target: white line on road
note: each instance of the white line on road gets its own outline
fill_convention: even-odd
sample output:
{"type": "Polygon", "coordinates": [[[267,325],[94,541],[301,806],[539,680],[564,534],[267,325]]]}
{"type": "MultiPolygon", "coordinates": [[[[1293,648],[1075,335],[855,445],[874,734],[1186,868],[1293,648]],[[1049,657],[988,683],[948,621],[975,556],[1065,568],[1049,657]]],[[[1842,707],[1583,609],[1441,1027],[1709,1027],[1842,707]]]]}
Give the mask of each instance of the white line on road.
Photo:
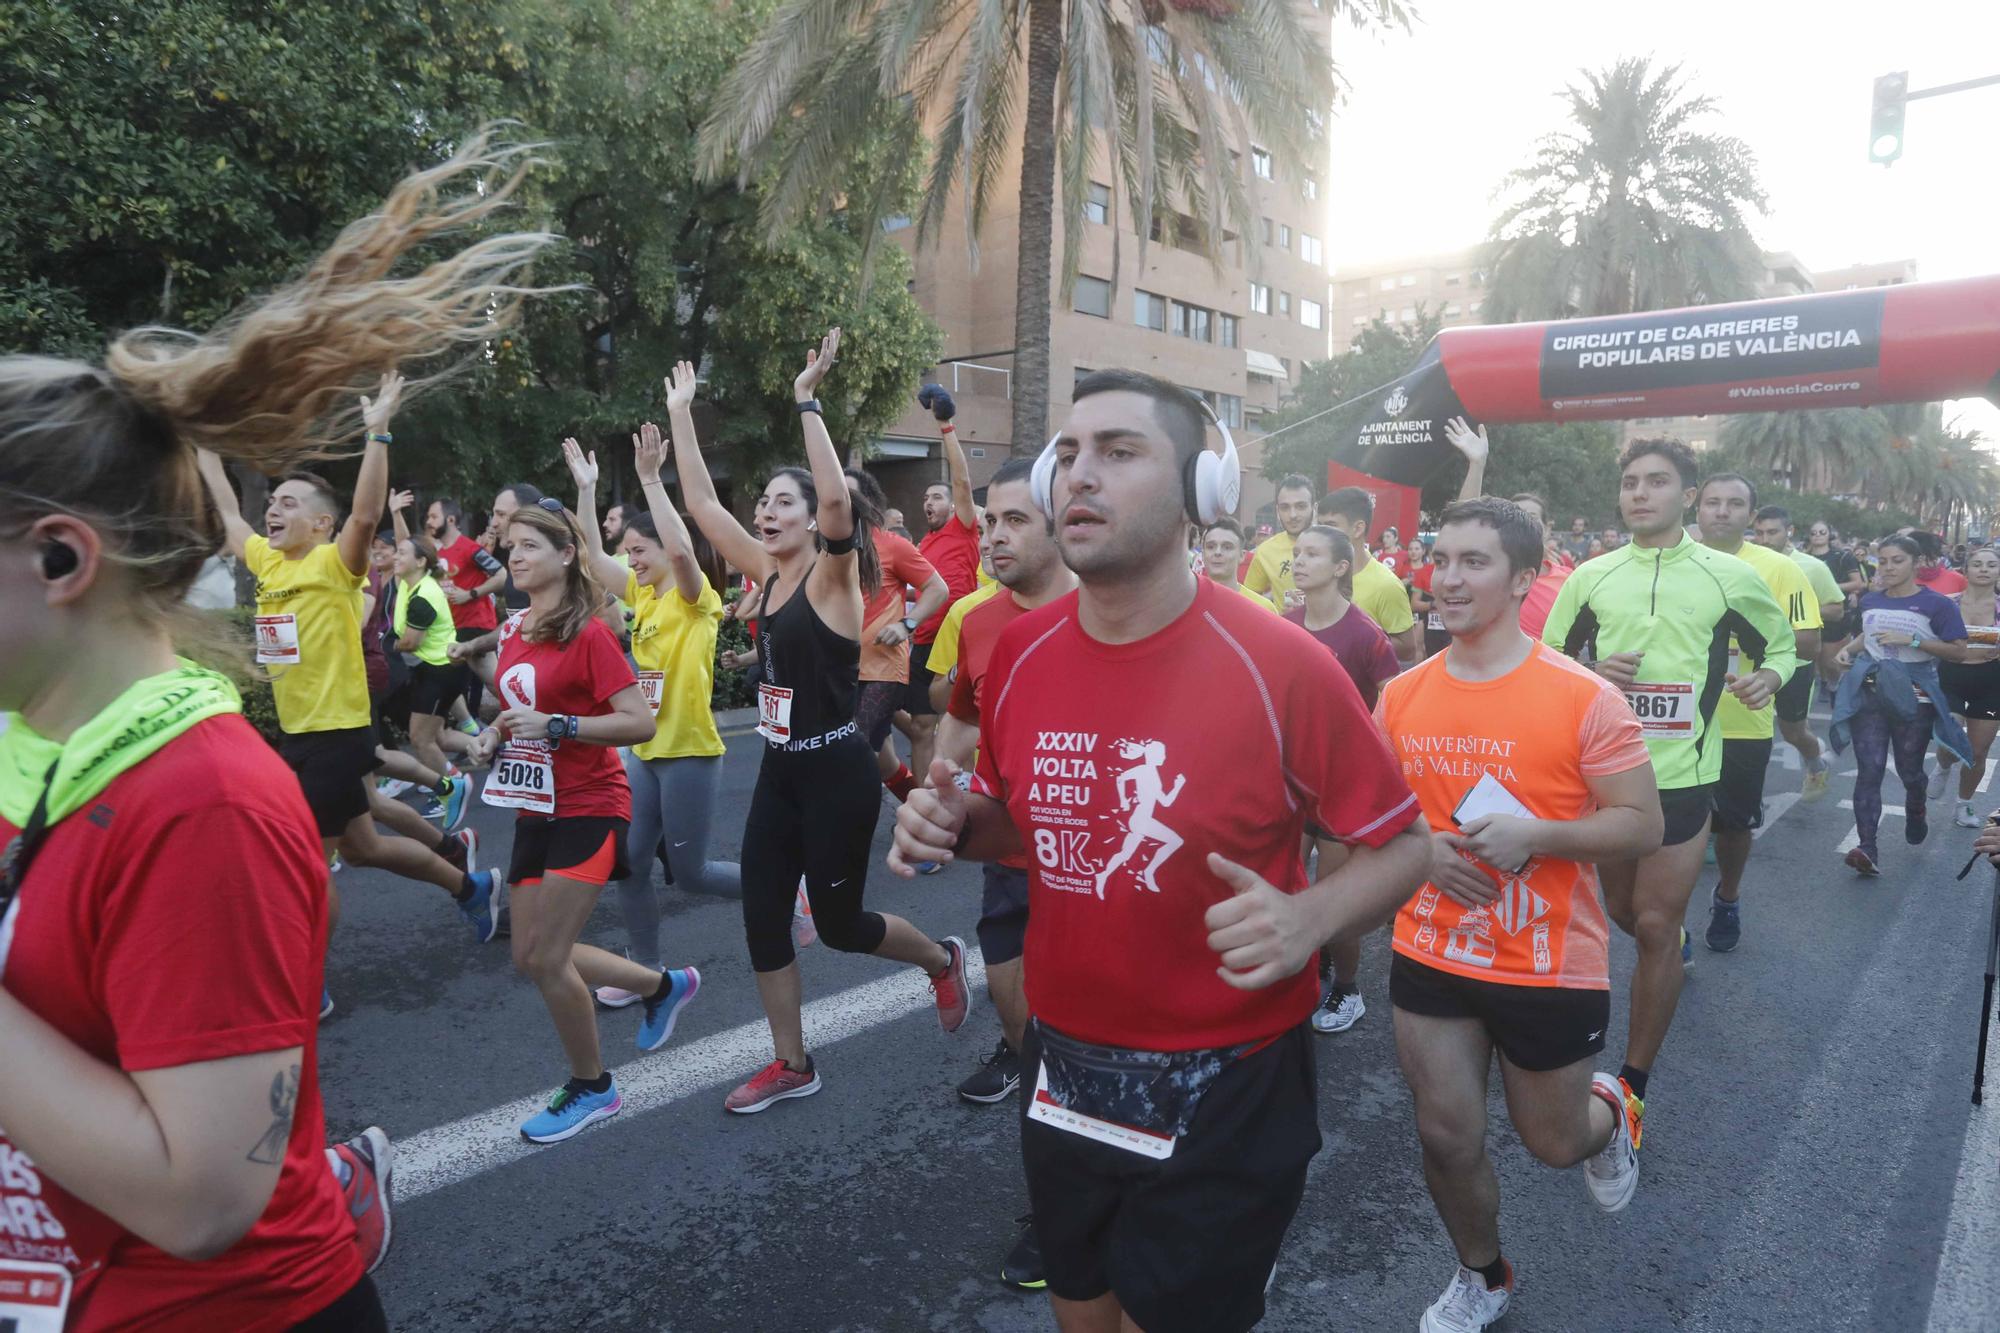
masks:
{"type": "MultiPolygon", "coordinates": [[[[519,1138],[518,1125],[547,1103],[543,1092],[396,1140],[394,1155],[395,1197],[403,1203],[550,1149],[533,1145],[519,1138]]],[[[619,1120],[659,1109],[701,1091],[743,1080],[772,1059],[768,1025],[759,1020],[688,1043],[641,1056],[614,1071],[624,1104],[619,1120]]],[[[802,1012],[808,1043],[822,1047],[930,1007],[931,997],[915,972],[899,968],[896,974],[806,1003],[802,1012]]],[[[966,948],[966,980],[970,993],[984,988],[983,958],[976,947],[966,948]]]]}
{"type": "Polygon", "coordinates": [[[2000,1267],[1993,1259],[2000,1251],[2000,1098],[1992,1098],[1981,1108],[1971,1108],[1969,1119],[1927,1326],[1927,1333],[1990,1333],[2000,1304],[2000,1267]]]}
{"type": "Polygon", "coordinates": [[[1753,840],[1761,837],[1789,810],[1801,800],[1800,792],[1779,792],[1764,803],[1762,820],[1759,827],[1752,831],[1753,840]]]}

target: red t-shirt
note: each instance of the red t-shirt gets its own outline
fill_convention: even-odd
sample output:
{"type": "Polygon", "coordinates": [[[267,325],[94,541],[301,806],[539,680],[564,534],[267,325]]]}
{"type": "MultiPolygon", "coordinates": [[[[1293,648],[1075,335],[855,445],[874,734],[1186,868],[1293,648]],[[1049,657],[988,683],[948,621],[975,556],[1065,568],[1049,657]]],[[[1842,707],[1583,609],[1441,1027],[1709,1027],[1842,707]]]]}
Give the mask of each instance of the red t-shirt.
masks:
{"type": "Polygon", "coordinates": [[[1419,817],[1418,803],[1344,670],[1311,637],[1235,592],[1199,579],[1192,607],[1163,630],[1132,644],[1093,641],[1078,625],[1076,592],[1023,615],[1004,631],[989,665],[981,712],[981,753],[972,790],[1005,803],[1031,861],[1030,916],[1024,963],[1029,1008],[1042,1020],[1083,1041],[1161,1051],[1216,1047],[1268,1038],[1307,1019],[1319,997],[1316,969],[1310,962],[1289,980],[1259,991],[1238,991],[1219,978],[1203,914],[1233,892],[1206,867],[1210,851],[1247,866],[1285,892],[1306,887],[1299,847],[1308,822],[1347,843],[1380,846],[1419,817]]]}
{"type": "Polygon", "coordinates": [[[962,522],[954,511],[942,527],[926,534],[917,547],[919,553],[945,581],[950,595],[946,602],[917,628],[913,636],[914,643],[932,644],[952,603],[976,588],[979,563],[978,535],[962,522]]]}
{"type": "Polygon", "coordinates": [[[1539,575],[1524,598],[1520,614],[1520,627],[1532,638],[1540,639],[1548,617],[1562,585],[1574,571],[1570,566],[1545,563],[1544,572],[1539,575]]]}
{"type": "Polygon", "coordinates": [[[1943,565],[1937,565],[1929,568],[1920,568],[1916,575],[1916,581],[1919,585],[1944,595],[1955,595],[1964,591],[1968,585],[1963,575],[1943,565]]]}
{"type": "MultiPolygon", "coordinates": [[[[958,720],[977,726],[984,696],[983,684],[1002,632],[1027,612],[1016,601],[1012,593],[1003,589],[961,619],[959,660],[952,672],[952,693],[946,710],[958,720]]],[[[1029,869],[1025,855],[1001,857],[1000,864],[1019,870],[1029,869]]]]}
{"type": "MultiPolygon", "coordinates": [[[[461,535],[458,540],[439,550],[438,555],[449,583],[469,593],[474,592],[502,568],[496,558],[470,538],[461,535]]],[[[451,604],[451,611],[455,627],[463,629],[493,630],[498,623],[491,595],[476,598],[463,604],[451,604]]]]}
{"type": "MultiPolygon", "coordinates": [[[[362,1276],[354,1229],[324,1155],[326,1130],[317,1073],[316,1031],[329,919],[326,861],[296,777],[239,715],[203,720],[109,784],[90,807],[61,821],[47,836],[22,887],[4,986],[14,997],[97,1060],[132,1073],[302,1047],[291,1135],[270,1202],[249,1233],[216,1259],[192,1264],[156,1249],[41,1174],[25,1152],[0,1139],[0,1259],[63,1263],[80,1274],[68,1326],[86,1330],[139,1328],[284,1329],[331,1304],[362,1276]]],[[[0,842],[19,831],[0,818],[0,842]]]]}
{"type": "MultiPolygon", "coordinates": [[[[529,708],[550,715],[600,716],[609,712],[609,701],[622,689],[637,686],[636,674],[611,631],[594,617],[576,639],[567,644],[528,641],[519,631],[525,612],[516,612],[501,627],[496,683],[505,705],[529,708]]],[[[630,789],[616,747],[571,741],[552,745],[545,741],[520,742],[529,748],[552,753],[557,817],[597,817],[631,819],[630,789]]]]}
{"type": "Polygon", "coordinates": [[[1410,575],[1410,566],[1408,554],[1405,550],[1399,548],[1392,551],[1384,551],[1376,557],[1389,571],[1400,579],[1407,579],[1410,575]]]}
{"type": "Polygon", "coordinates": [[[887,625],[904,617],[905,589],[920,590],[936,572],[914,544],[893,533],[877,529],[874,539],[881,568],[880,585],[865,599],[858,679],[864,681],[906,682],[908,678],[908,641],[890,647],[875,642],[877,634],[887,625]]]}
{"type": "Polygon", "coordinates": [[[1346,613],[1330,626],[1316,630],[1307,627],[1305,607],[1284,614],[1286,620],[1297,625],[1333,654],[1355,686],[1365,706],[1372,710],[1383,684],[1397,675],[1402,667],[1385,632],[1358,607],[1350,604],[1346,613]]]}

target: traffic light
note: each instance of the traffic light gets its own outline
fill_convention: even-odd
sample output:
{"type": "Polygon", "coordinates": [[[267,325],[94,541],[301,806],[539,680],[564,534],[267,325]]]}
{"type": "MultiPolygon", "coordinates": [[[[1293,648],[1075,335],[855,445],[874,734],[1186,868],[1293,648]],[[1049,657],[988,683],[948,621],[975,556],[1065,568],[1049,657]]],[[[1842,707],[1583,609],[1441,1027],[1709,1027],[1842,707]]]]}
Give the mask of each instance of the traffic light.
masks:
{"type": "Polygon", "coordinates": [[[1895,72],[1880,76],[1874,81],[1869,161],[1888,166],[1902,155],[1906,97],[1908,90],[1908,72],[1895,72]]]}

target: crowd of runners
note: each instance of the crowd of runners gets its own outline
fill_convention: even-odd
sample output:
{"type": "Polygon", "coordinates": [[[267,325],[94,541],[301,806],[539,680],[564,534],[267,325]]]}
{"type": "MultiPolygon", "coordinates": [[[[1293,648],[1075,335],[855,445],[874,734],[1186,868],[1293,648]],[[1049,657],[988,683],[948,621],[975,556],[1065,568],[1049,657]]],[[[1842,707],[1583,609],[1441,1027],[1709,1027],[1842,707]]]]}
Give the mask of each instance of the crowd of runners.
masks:
{"type": "Polygon", "coordinates": [[[351,227],[307,275],[201,337],[143,329],[112,344],[100,363],[0,359],[0,494],[11,636],[0,654],[0,818],[13,841],[0,871],[0,1067],[40,1075],[0,1080],[0,1257],[35,1285],[0,1288],[0,1327],[386,1328],[370,1277],[391,1243],[392,1147],[380,1129],[327,1146],[315,1044],[341,865],[374,866],[446,893],[470,947],[501,939],[544,1002],[564,1067],[555,1093],[518,1133],[554,1145],[622,1109],[597,1014],[635,1006],[639,1050],[660,1051],[704,986],[738,984],[670,963],[653,863],[677,890],[737,898],[772,1057],[719,1100],[746,1116],[828,1086],[802,1031],[799,951],[815,942],[920,970],[947,1034],[969,1017],[968,946],[865,904],[882,809],[895,808],[889,870],[905,877],[980,862],[980,901],[937,900],[932,927],[973,931],[1000,1036],[956,1090],[972,1103],[1017,1101],[1027,1212],[1000,1279],[1048,1295],[1064,1330],[1228,1330],[1254,1326],[1320,1142],[1314,1042],[1362,1022],[1361,939],[1388,929],[1391,1021],[1425,1179],[1455,1256],[1442,1295],[1412,1318],[1431,1333],[1484,1329],[1512,1298],[1486,1110],[1495,1054],[1514,1133],[1612,1213],[1636,1195],[1649,1102],[1656,1133],[1695,1134],[1656,1075],[1696,943],[1683,923],[1710,845],[1718,872],[1704,944],[1727,953],[1744,935],[1743,878],[1775,744],[1799,750],[1804,801],[1827,794],[1833,754],[1854,748],[1855,871],[1880,874],[1881,781],[1894,761],[1909,843],[1927,836],[1926,804],[1956,783],[1954,823],[1971,828],[2000,709],[1999,553],[1976,548],[1952,562],[1927,532],[1847,550],[1822,523],[1795,549],[1790,515],[1672,439],[1639,440],[1620,458],[1619,529],[1556,535],[1539,496],[1485,496],[1486,434],[1452,421],[1469,474],[1428,540],[1374,535],[1370,493],[1284,478],[1270,535],[1246,551],[1235,442],[1198,398],[1135,370],[1090,373],[1043,453],[1006,463],[975,493],[948,392],[924,385],[946,463],[913,543],[860,458],[840,459],[815,394],[838,364],[838,328],[809,350],[792,386],[804,463],[771,474],[743,520],[717,493],[694,425],[695,367],[665,377],[668,430],[642,423],[631,441],[641,500],[598,515],[596,453],[562,441],[573,499],[510,483],[471,534],[466,500],[391,489],[402,370],[508,326],[545,236],[491,235],[391,278],[396,259],[505,205],[521,156],[482,138],[351,227]],[[737,864],[710,857],[724,744],[710,708],[723,617],[744,619],[762,754],[737,864]],[[271,680],[282,743],[257,738],[189,589],[222,552],[255,578],[255,666],[271,680]],[[1636,941],[1627,1030],[1609,1062],[1611,926],[1636,941]],[[515,812],[510,845],[486,853],[463,821],[472,800],[515,812]],[[231,462],[275,476],[260,531],[242,519],[231,462]],[[604,886],[615,885],[624,949],[580,942],[604,886]],[[335,454],[359,455],[351,490],[297,468],[335,454]],[[192,986],[183,961],[195,944],[219,964],[192,986]],[[661,481],[671,457],[685,515],[661,481]]]}

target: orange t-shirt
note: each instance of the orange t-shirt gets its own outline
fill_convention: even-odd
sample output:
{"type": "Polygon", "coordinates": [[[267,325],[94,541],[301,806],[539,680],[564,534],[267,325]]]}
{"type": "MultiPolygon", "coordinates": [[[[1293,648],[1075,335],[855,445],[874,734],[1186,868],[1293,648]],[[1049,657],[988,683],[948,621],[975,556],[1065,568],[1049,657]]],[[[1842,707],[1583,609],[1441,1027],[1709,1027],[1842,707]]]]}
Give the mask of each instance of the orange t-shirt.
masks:
{"type": "MultiPolygon", "coordinates": [[[[1537,818],[1566,821],[1582,818],[1596,809],[1585,779],[1628,771],[1650,762],[1638,721],[1620,693],[1609,682],[1539,642],[1521,665],[1496,681],[1470,682],[1449,676],[1450,649],[1384,684],[1375,713],[1433,830],[1451,830],[1461,799],[1488,772],[1537,818]]],[[[1608,990],[1607,925],[1596,868],[1587,863],[1537,856],[1519,876],[1480,866],[1501,888],[1501,896],[1486,907],[1467,908],[1428,882],[1397,912],[1393,948],[1417,962],[1465,977],[1512,985],[1608,990]]]]}
{"type": "Polygon", "coordinates": [[[917,593],[927,584],[936,571],[911,542],[893,533],[879,530],[873,534],[881,570],[880,586],[864,598],[864,620],[858,676],[859,681],[908,682],[909,640],[889,648],[875,641],[881,629],[905,615],[906,592],[917,593]]]}

